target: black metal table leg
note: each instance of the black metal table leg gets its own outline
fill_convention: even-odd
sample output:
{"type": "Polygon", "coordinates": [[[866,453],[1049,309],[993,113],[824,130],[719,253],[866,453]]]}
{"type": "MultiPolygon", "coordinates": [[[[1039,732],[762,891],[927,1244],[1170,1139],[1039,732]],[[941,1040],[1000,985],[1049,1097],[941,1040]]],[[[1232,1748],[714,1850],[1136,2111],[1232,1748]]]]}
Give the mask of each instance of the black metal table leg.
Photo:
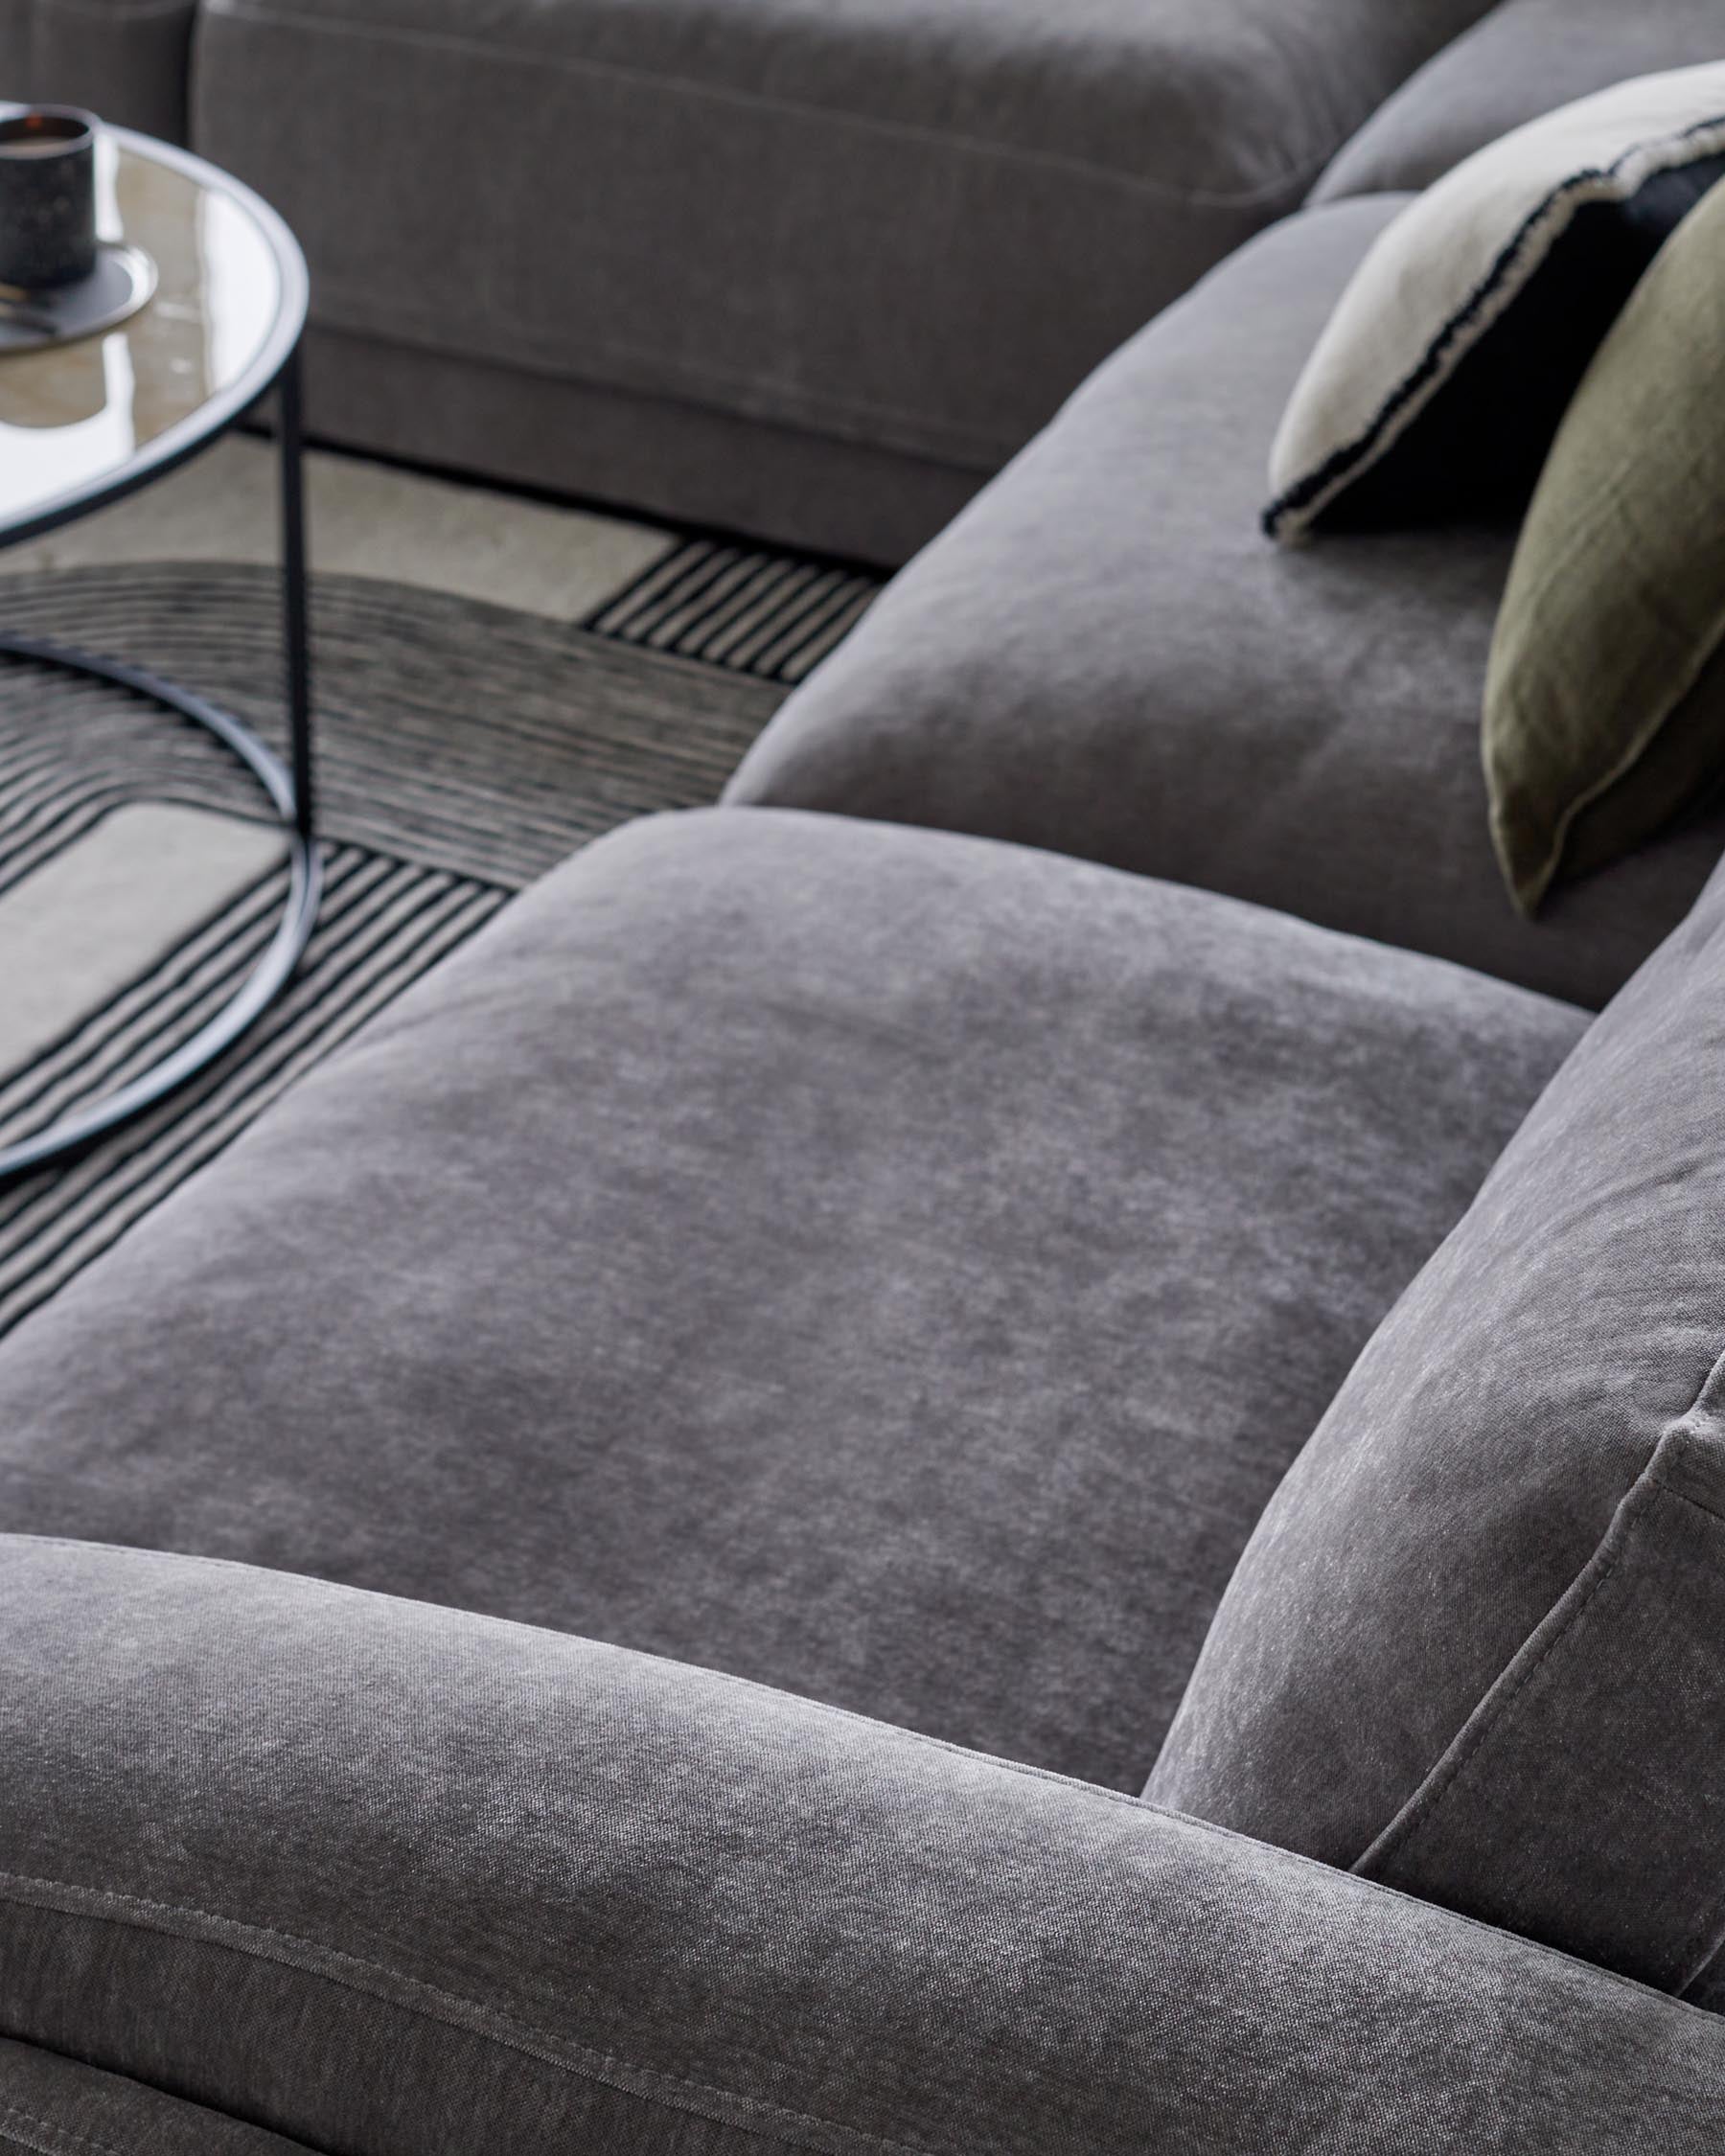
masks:
{"type": "Polygon", "coordinates": [[[289,886],[281,919],[266,950],[246,980],[218,1014],[164,1060],[96,1103],[0,1151],[0,1181],[76,1151],[153,1105],[210,1065],[257,1020],[290,978],[312,929],[322,884],[321,860],[315,843],[308,587],[297,355],[289,359],[279,381],[279,436],[282,516],[283,623],[290,749],[287,766],[232,713],[146,669],[98,657],[50,640],[0,634],[0,653],[105,680],[154,702],[216,736],[255,776],[284,827],[289,849],[289,886]]]}

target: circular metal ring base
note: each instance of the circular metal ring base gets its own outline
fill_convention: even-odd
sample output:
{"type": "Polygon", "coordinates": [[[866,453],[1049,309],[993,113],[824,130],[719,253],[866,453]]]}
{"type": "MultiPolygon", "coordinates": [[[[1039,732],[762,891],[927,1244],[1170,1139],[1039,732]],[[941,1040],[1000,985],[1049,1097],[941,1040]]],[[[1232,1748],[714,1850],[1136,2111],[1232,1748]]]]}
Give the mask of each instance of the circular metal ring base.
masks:
{"type": "Polygon", "coordinates": [[[313,840],[298,816],[292,783],[285,765],[233,716],[213,703],[149,672],[42,640],[0,634],[0,653],[111,682],[161,705],[214,735],[253,773],[275,810],[289,843],[289,885],[281,919],[270,943],[242,985],[220,1010],[172,1054],[112,1093],[36,1135],[0,1150],[0,1181],[76,1151],[155,1104],[212,1063],[250,1026],[285,986],[308,942],[316,914],[322,883],[322,864],[313,840]]]}

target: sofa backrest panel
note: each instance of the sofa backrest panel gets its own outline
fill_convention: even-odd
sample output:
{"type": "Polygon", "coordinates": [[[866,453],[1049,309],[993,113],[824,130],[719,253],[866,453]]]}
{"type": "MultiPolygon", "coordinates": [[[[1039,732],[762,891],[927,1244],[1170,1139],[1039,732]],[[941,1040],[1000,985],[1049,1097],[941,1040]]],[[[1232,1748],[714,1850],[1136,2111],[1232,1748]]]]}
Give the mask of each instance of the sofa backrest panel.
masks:
{"type": "Polygon", "coordinates": [[[1260,1523],[1225,1598],[1147,1792],[1156,1800],[1425,1895],[1673,1990],[1711,1995],[1709,1961],[1725,1928],[1725,868],[1691,913],[1595,1023],[1530,1115],[1467,1214],[1384,1322],[1260,1523]]]}
{"type": "MultiPolygon", "coordinates": [[[[200,19],[191,123],[196,147],[261,190],[293,225],[312,268],[313,320],[324,332],[527,372],[980,476],[1005,462],[1098,361],[1234,246],[1297,205],[1331,153],[1408,73],[1482,11],[1478,0],[206,0],[200,19]]],[[[831,544],[813,510],[797,519],[805,539],[831,544]]],[[[313,370],[309,408],[315,427],[329,407],[313,370]]],[[[658,506],[678,510],[678,487],[664,480],[658,506]]],[[[562,483],[592,490],[577,460],[562,483]]]]}
{"type": "Polygon", "coordinates": [[[1720,0],[1504,0],[1501,5],[1414,74],[1339,153],[1313,192],[1314,202],[1356,195],[1423,188],[1475,150],[1528,121],[1622,80],[1725,58],[1725,9],[1720,0]]]}
{"type": "Polygon", "coordinates": [[[312,431],[343,446],[607,499],[629,508],[897,564],[921,546],[1109,353],[1243,241],[1295,208],[1332,154],[1407,76],[1484,11],[1486,0],[0,0],[0,98],[53,98],[192,145],[259,188],[296,230],[313,271],[306,408],[312,431]]]}
{"type": "Polygon", "coordinates": [[[185,139],[189,57],[198,0],[0,0],[0,101],[72,103],[94,109],[107,121],[175,142],[185,139]]]}

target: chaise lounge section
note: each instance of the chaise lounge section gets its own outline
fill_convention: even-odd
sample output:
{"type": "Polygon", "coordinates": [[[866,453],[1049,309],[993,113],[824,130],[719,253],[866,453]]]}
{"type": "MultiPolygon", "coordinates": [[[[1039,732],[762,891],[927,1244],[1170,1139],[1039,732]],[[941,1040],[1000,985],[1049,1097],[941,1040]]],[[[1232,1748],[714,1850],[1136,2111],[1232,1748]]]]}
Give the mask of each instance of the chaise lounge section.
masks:
{"type": "MultiPolygon", "coordinates": [[[[1255,530],[1270,434],[1317,330],[1376,235],[1469,132],[1545,94],[1521,64],[1554,35],[1548,0],[1409,8],[899,0],[575,0],[470,11],[446,0],[205,0],[196,23],[192,127],[302,220],[322,270],[325,424],[355,440],[672,504],[891,559],[968,494],[1114,341],[1133,334],[785,705],[718,807],[614,832],[512,904],[0,1343],[0,2145],[202,2156],[555,2156],[954,2155],[1712,2156],[1725,2101],[1725,1812],[1715,1555],[1725,1490],[1716,1302],[1725,810],[1569,889],[1535,927],[1510,912],[1490,856],[1477,758],[1479,685],[1512,535],[1484,526],[1274,550],[1255,530]],[[538,177],[447,169],[441,147],[476,114],[538,177]],[[341,146],[377,133],[398,195],[356,218],[341,146]],[[1447,35],[1479,27],[1423,69],[1299,206],[1343,134],[1447,35]],[[562,190],[557,279],[519,237],[548,173],[562,190]]],[[[1554,97],[1589,71],[1676,63],[1709,34],[1693,0],[1576,1],[1554,97]]]]}

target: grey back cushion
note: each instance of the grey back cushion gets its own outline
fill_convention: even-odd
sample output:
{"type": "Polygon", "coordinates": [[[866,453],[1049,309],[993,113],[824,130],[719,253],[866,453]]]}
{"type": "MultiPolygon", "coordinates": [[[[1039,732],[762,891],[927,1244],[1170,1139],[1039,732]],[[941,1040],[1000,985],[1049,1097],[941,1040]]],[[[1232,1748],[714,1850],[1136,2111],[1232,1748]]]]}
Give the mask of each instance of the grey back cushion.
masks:
{"type": "Polygon", "coordinates": [[[0,0],[0,100],[74,103],[94,109],[104,120],[176,142],[184,141],[191,44],[197,10],[194,0],[0,0]]]}
{"type": "Polygon", "coordinates": [[[1692,913],[1605,1010],[1534,1108],[1469,1210],[1379,1329],[1261,1521],[1225,1598],[1145,1794],[1160,1801],[1505,1926],[1709,2006],[1725,2007],[1725,1976],[1715,1967],[1725,1915],[1725,872],[1717,870],[1692,913]]]}
{"type": "Polygon", "coordinates": [[[1470,154],[1530,120],[1626,79],[1725,58],[1725,10],[1718,0],[1504,0],[1413,75],[1341,150],[1311,194],[1311,201],[1424,188],[1470,154]]]}

